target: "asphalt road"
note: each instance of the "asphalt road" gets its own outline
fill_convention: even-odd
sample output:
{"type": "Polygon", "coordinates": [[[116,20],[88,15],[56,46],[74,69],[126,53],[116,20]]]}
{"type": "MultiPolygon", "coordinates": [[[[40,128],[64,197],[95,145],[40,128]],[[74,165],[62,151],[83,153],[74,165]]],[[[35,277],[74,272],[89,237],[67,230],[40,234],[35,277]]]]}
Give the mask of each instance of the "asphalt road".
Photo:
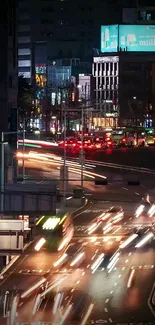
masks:
{"type": "MultiPolygon", "coordinates": [[[[107,162],[124,165],[141,167],[146,168],[155,169],[155,147],[153,146],[148,146],[150,147],[146,147],[124,148],[117,148],[98,150],[85,152],[85,156],[87,160],[88,159],[99,161],[107,162]]],[[[51,149],[47,148],[40,149],[40,152],[47,152],[51,154],[54,153],[63,156],[64,152],[63,148],[53,147],[51,149]]],[[[67,150],[66,154],[67,154],[68,157],[79,157],[80,153],[73,150],[67,150]]],[[[29,150],[28,146],[25,151],[29,150]]],[[[33,148],[30,148],[30,150],[33,150],[33,148]]],[[[34,152],[36,150],[34,147],[34,152]]]]}
{"type": "MultiPolygon", "coordinates": [[[[109,200],[116,202],[120,199],[121,195],[121,201],[133,201],[133,194],[137,196],[137,202],[140,196],[144,195],[144,193],[148,193],[148,189],[153,190],[154,188],[154,178],[151,176],[139,173],[139,174],[123,172],[123,171],[109,170],[104,167],[92,167],[92,168],[84,170],[84,186],[88,193],[93,193],[94,199],[109,200]],[[95,175],[101,175],[101,177],[106,177],[108,180],[108,185],[95,185],[95,175]],[[127,182],[131,180],[140,180],[140,186],[129,186],[127,182]]],[[[52,179],[57,179],[59,183],[60,188],[64,187],[63,186],[60,175],[60,168],[57,162],[50,161],[45,163],[38,159],[38,160],[29,159],[25,161],[25,172],[27,177],[35,179],[37,183],[45,183],[52,182],[52,179]]],[[[68,186],[66,186],[66,190],[69,191],[71,187],[81,186],[81,170],[71,165],[69,169],[68,176],[68,186]]]]}
{"type": "MultiPolygon", "coordinates": [[[[52,325],[56,324],[113,324],[127,324],[136,323],[155,324],[155,316],[152,312],[148,304],[148,300],[154,283],[154,275],[155,259],[154,252],[155,244],[154,240],[142,249],[135,249],[135,241],[126,249],[122,250],[116,265],[109,274],[106,266],[110,263],[110,258],[118,249],[121,243],[142,223],[142,219],[135,223],[135,219],[133,215],[135,210],[136,202],[128,203],[123,204],[125,215],[122,221],[113,228],[108,235],[103,236],[102,227],[92,234],[88,235],[88,229],[94,218],[102,214],[104,210],[111,206],[111,202],[97,201],[88,209],[74,220],[75,228],[75,234],[71,243],[77,250],[78,244],[83,245],[85,254],[79,264],[72,266],[73,258],[69,256],[64,264],[54,267],[53,263],[57,261],[62,254],[48,252],[42,248],[38,253],[34,253],[34,243],[27,250],[12,267],[1,281],[0,286],[1,290],[0,309],[0,313],[2,318],[4,314],[4,299],[6,291],[9,292],[7,302],[7,306],[14,306],[11,310],[11,317],[19,324],[38,321],[47,322],[51,322],[52,325]],[[51,283],[58,283],[50,292],[42,297],[39,305],[35,308],[38,295],[41,289],[36,289],[24,299],[20,298],[23,292],[24,292],[44,276],[47,280],[47,289],[51,283]],[[92,266],[98,257],[104,253],[106,257],[101,266],[92,275],[92,266]],[[134,280],[130,288],[126,288],[131,271],[135,267],[134,280]],[[61,307],[56,309],[55,303],[58,292],[61,297],[61,307]],[[85,323],[84,319],[90,306],[92,309],[88,321],[85,323]],[[18,294],[18,298],[17,309],[15,307],[14,297],[18,294]],[[63,279],[62,283],[59,282],[63,279]]],[[[150,227],[150,220],[145,224],[145,229],[150,227]]],[[[0,324],[5,324],[4,319],[0,318],[0,324]]]]}
{"type": "MultiPolygon", "coordinates": [[[[59,260],[63,253],[57,253],[49,252],[42,248],[38,253],[34,252],[34,243],[30,246],[14,265],[9,270],[0,281],[1,296],[0,297],[0,324],[6,324],[6,320],[4,317],[9,310],[10,312],[9,316],[10,325],[42,321],[45,324],[57,325],[112,324],[155,324],[155,317],[154,308],[149,300],[154,283],[155,256],[154,255],[155,241],[153,240],[147,245],[140,249],[135,248],[136,243],[140,240],[140,234],[131,244],[128,248],[121,250],[117,261],[112,270],[107,269],[110,259],[119,248],[122,242],[139,229],[143,232],[152,228],[152,222],[155,222],[155,217],[151,218],[141,217],[137,219],[133,216],[137,205],[148,190],[148,185],[145,179],[139,187],[125,185],[127,184],[123,174],[116,174],[111,177],[108,186],[95,186],[94,182],[84,179],[84,186],[93,201],[92,206],[87,209],[73,220],[75,228],[75,232],[71,243],[76,252],[78,245],[82,245],[84,250],[84,255],[78,264],[72,265],[73,260],[73,256],[68,256],[63,264],[56,266],[52,265],[59,260]],[[107,209],[113,205],[120,206],[124,209],[125,214],[123,219],[111,229],[108,234],[103,235],[103,224],[89,236],[88,230],[94,219],[100,215],[107,209]],[[46,286],[35,289],[25,298],[21,298],[22,294],[28,289],[37,283],[42,277],[46,278],[46,286]],[[104,260],[93,274],[93,265],[102,254],[104,254],[104,260]],[[129,288],[127,286],[132,269],[135,269],[133,280],[129,288]],[[52,287],[47,294],[41,294],[51,286],[52,287]],[[59,294],[60,301],[56,309],[56,302],[59,294]],[[123,177],[120,180],[118,176],[123,177]]],[[[48,182],[53,177],[58,178],[58,171],[42,163],[42,168],[37,164],[38,169],[31,168],[31,161],[27,172],[38,177],[38,182],[48,182]]],[[[150,179],[150,187],[153,188],[155,181],[150,179]]],[[[107,172],[101,171],[102,175],[107,172]]]]}
{"type": "MultiPolygon", "coordinates": [[[[147,168],[154,169],[155,169],[155,149],[154,145],[149,147],[127,148],[107,149],[95,151],[87,152],[85,154],[86,158],[89,159],[100,161],[109,162],[119,164],[134,166],[147,168]]],[[[61,148],[53,147],[50,152],[55,152],[55,153],[63,156],[63,149],[61,148]]],[[[68,150],[67,152],[67,156],[76,157],[74,156],[78,157],[79,155],[80,154],[73,150],[68,150]]]]}

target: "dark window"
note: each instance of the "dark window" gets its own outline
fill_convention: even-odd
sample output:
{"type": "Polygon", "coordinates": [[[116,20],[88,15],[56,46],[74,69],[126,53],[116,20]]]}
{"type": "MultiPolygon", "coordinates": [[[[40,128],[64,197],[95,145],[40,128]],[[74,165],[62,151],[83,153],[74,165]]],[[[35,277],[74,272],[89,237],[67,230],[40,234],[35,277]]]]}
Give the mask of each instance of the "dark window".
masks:
{"type": "Polygon", "coordinates": [[[9,76],[9,88],[12,88],[13,83],[13,79],[12,76],[9,76]]]}
{"type": "Polygon", "coordinates": [[[80,34],[83,38],[85,35],[85,34],[82,30],[82,32],[80,32],[80,34]]]}

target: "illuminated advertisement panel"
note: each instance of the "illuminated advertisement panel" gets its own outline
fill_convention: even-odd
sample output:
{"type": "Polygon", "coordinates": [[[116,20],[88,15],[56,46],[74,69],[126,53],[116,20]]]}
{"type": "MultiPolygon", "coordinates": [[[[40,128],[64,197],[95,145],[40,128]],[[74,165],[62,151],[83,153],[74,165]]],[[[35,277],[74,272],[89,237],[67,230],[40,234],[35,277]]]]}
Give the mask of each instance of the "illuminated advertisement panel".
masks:
{"type": "Polygon", "coordinates": [[[137,51],[146,52],[150,52],[155,51],[155,25],[120,25],[119,28],[119,47],[122,50],[137,52],[137,51]]]}
{"type": "Polygon", "coordinates": [[[116,52],[122,50],[122,51],[145,52],[151,52],[155,51],[155,25],[110,25],[108,26],[101,26],[101,52],[104,53],[116,52]]]}
{"type": "Polygon", "coordinates": [[[101,52],[117,52],[118,48],[118,25],[111,25],[107,26],[101,26],[101,52]]]}

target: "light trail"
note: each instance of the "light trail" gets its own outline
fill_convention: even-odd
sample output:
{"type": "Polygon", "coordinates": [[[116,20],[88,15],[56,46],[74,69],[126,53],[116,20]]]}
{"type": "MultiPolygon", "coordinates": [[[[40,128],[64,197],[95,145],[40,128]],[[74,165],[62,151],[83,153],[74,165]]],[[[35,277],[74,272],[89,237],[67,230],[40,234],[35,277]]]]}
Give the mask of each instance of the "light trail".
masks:
{"type": "Polygon", "coordinates": [[[105,234],[111,231],[113,227],[112,222],[109,222],[108,225],[107,223],[103,229],[103,233],[105,234]]]}
{"type": "Polygon", "coordinates": [[[66,253],[64,253],[57,261],[53,263],[53,266],[56,267],[63,264],[67,259],[67,257],[68,257],[66,253]]]}
{"type": "Polygon", "coordinates": [[[42,298],[43,297],[49,292],[56,287],[63,283],[64,281],[67,277],[65,277],[67,276],[63,277],[51,284],[40,296],[42,298]]]}
{"type": "Polygon", "coordinates": [[[118,260],[120,255],[119,251],[118,253],[115,253],[111,259],[110,262],[107,267],[108,271],[109,274],[111,271],[112,271],[118,260]]]}
{"type": "Polygon", "coordinates": [[[70,304],[66,310],[60,322],[60,325],[63,325],[70,313],[72,308],[72,304],[70,304]]]}
{"type": "Polygon", "coordinates": [[[43,238],[41,238],[36,245],[35,248],[36,252],[37,250],[38,252],[45,243],[47,241],[43,238]]]}
{"type": "Polygon", "coordinates": [[[13,299],[12,306],[11,304],[10,317],[10,323],[8,324],[12,325],[15,325],[16,319],[17,310],[18,300],[18,296],[15,296],[13,299]]]}
{"type": "Polygon", "coordinates": [[[150,209],[149,208],[148,214],[150,218],[155,214],[155,204],[153,204],[150,209]]]}
{"type": "Polygon", "coordinates": [[[81,323],[81,325],[85,325],[87,322],[92,312],[94,307],[94,303],[91,303],[90,306],[89,306],[87,311],[81,323]]]}
{"type": "Polygon", "coordinates": [[[40,287],[40,286],[46,282],[46,280],[47,279],[43,278],[41,280],[34,285],[24,292],[21,296],[22,299],[26,297],[30,294],[35,290],[40,287]]]}
{"type": "Polygon", "coordinates": [[[125,240],[119,247],[122,249],[126,247],[134,240],[138,237],[138,234],[133,234],[125,240]]]}
{"type": "Polygon", "coordinates": [[[93,223],[88,229],[88,233],[89,235],[93,233],[98,229],[101,224],[101,221],[97,223],[93,223]]]}
{"type": "Polygon", "coordinates": [[[145,206],[141,204],[137,209],[135,213],[135,217],[137,218],[141,215],[144,210],[145,206]]]}
{"type": "MultiPolygon", "coordinates": [[[[49,147],[53,146],[57,146],[58,148],[58,143],[54,142],[50,142],[37,140],[25,139],[24,138],[24,143],[29,143],[41,145],[45,145],[49,147]]],[[[23,143],[23,140],[18,140],[18,143],[23,143]]]]}
{"type": "Polygon", "coordinates": [[[61,293],[59,293],[55,296],[53,310],[53,314],[55,315],[60,305],[62,298],[63,294],[61,293]]]}
{"type": "Polygon", "coordinates": [[[151,232],[149,232],[145,237],[136,244],[135,248],[139,248],[146,244],[148,241],[154,237],[154,234],[151,232]]]}
{"type": "Polygon", "coordinates": [[[85,252],[80,252],[82,253],[79,253],[71,263],[70,266],[72,267],[79,263],[84,257],[85,256],[85,252]]]}
{"type": "Polygon", "coordinates": [[[127,288],[130,288],[132,284],[133,278],[135,273],[135,269],[133,269],[130,274],[129,279],[127,284],[127,288]]]}
{"type": "Polygon", "coordinates": [[[95,273],[95,272],[103,261],[104,259],[105,254],[103,252],[96,260],[92,265],[91,267],[92,273],[92,274],[95,273]]]}

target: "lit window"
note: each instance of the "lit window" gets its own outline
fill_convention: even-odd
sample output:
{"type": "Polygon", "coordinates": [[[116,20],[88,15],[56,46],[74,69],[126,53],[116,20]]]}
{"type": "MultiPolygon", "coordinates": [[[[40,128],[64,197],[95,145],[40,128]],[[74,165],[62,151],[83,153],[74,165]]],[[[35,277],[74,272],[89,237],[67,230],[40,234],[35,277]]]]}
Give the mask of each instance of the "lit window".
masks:
{"type": "Polygon", "coordinates": [[[26,48],[24,49],[18,49],[18,55],[30,55],[31,53],[31,52],[30,48],[26,48]]]}
{"type": "Polygon", "coordinates": [[[23,78],[30,79],[31,77],[31,72],[30,71],[28,72],[20,72],[19,71],[18,76],[22,76],[23,78]]]}
{"type": "Polygon", "coordinates": [[[24,37],[19,37],[18,39],[18,43],[24,43],[22,44],[26,43],[30,43],[30,36],[26,36],[24,37]]]}
{"type": "Polygon", "coordinates": [[[30,67],[31,65],[31,60],[19,60],[18,63],[18,67],[30,67]]]}
{"type": "Polygon", "coordinates": [[[147,20],[151,20],[151,14],[149,12],[147,15],[147,20]]]}

